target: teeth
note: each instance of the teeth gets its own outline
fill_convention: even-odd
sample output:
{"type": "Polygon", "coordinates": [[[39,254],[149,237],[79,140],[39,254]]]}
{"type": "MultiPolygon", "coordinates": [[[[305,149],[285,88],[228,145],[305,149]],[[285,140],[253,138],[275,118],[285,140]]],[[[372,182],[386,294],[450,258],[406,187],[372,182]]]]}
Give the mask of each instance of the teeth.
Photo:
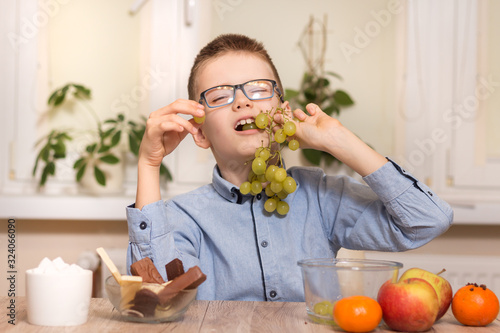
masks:
{"type": "Polygon", "coordinates": [[[235,128],[240,125],[242,125],[249,124],[254,122],[254,119],[250,118],[242,120],[241,120],[236,123],[235,128]]]}

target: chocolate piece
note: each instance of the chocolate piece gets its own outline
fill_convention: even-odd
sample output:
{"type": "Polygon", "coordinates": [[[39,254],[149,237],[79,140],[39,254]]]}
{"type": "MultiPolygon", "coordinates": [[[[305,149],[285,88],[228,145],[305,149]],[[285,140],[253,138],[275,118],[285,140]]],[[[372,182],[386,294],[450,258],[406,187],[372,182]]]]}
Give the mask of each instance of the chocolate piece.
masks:
{"type": "Polygon", "coordinates": [[[174,279],[179,276],[185,273],[182,261],[177,258],[176,258],[165,265],[167,277],[169,281],[174,279]]]}
{"type": "Polygon", "coordinates": [[[137,276],[142,276],[143,282],[150,283],[157,283],[161,284],[165,282],[160,274],[149,257],[146,257],[132,264],[130,268],[132,275],[137,276]]]}
{"type": "Polygon", "coordinates": [[[201,270],[198,266],[194,266],[185,273],[170,281],[158,294],[160,301],[160,305],[164,306],[167,302],[176,296],[181,290],[188,289],[193,289],[197,287],[206,280],[206,276],[201,270]]]}
{"type": "Polygon", "coordinates": [[[154,317],[155,313],[155,309],[159,302],[159,298],[157,294],[149,289],[143,288],[137,292],[133,301],[134,305],[130,308],[141,313],[146,317],[154,317]]]}

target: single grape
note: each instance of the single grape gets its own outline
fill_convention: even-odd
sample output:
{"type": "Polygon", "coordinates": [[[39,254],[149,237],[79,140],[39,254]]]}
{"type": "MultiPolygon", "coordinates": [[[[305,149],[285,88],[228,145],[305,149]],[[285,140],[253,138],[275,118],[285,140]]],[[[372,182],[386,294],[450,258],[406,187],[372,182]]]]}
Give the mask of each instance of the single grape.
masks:
{"type": "Polygon", "coordinates": [[[244,125],[243,124],[242,131],[253,129],[257,129],[257,127],[255,123],[248,123],[244,125]]]}
{"type": "Polygon", "coordinates": [[[279,182],[278,182],[275,180],[273,180],[270,184],[271,189],[274,193],[278,193],[282,191],[283,189],[283,183],[279,182]]]}
{"type": "Polygon", "coordinates": [[[251,184],[251,192],[255,194],[255,195],[260,193],[262,190],[262,186],[261,182],[257,181],[253,181],[251,184]]]}
{"type": "Polygon", "coordinates": [[[296,189],[296,183],[294,179],[292,177],[288,176],[287,176],[283,182],[283,190],[287,192],[288,193],[293,193],[296,189]]]}
{"type": "Polygon", "coordinates": [[[316,313],[323,316],[330,316],[330,318],[333,314],[333,305],[331,302],[327,301],[321,301],[323,302],[316,303],[313,308],[315,313],[316,313]]]}
{"type": "Polygon", "coordinates": [[[260,113],[255,119],[255,123],[256,125],[259,129],[263,129],[267,127],[269,124],[269,120],[268,116],[264,113],[260,113]]]}
{"type": "Polygon", "coordinates": [[[247,181],[247,182],[242,183],[240,186],[240,190],[241,194],[245,195],[249,193],[250,193],[251,189],[251,183],[247,181]]]}
{"type": "Polygon", "coordinates": [[[280,198],[282,200],[287,199],[285,198],[289,195],[288,194],[286,191],[282,190],[281,192],[277,193],[278,198],[280,198]]]}
{"type": "Polygon", "coordinates": [[[264,174],[266,170],[266,164],[265,160],[259,157],[258,157],[254,159],[252,163],[252,170],[257,176],[260,175],[264,174]]]}
{"type": "Polygon", "coordinates": [[[266,149],[263,147],[258,147],[255,152],[254,156],[256,157],[260,157],[260,154],[263,149],[266,149]]]}
{"type": "Polygon", "coordinates": [[[272,165],[268,167],[265,173],[266,180],[268,181],[272,181],[274,178],[276,170],[278,170],[278,167],[276,165],[272,165]]]}
{"type": "Polygon", "coordinates": [[[262,183],[266,182],[266,179],[265,174],[263,174],[258,176],[257,175],[257,180],[262,183]]]}
{"type": "Polygon", "coordinates": [[[275,173],[274,178],[277,182],[283,182],[287,176],[286,170],[283,168],[278,168],[275,173]]]}
{"type": "Polygon", "coordinates": [[[252,182],[256,176],[254,172],[251,170],[249,171],[248,180],[250,182],[252,182]]]}
{"type": "Polygon", "coordinates": [[[270,154],[270,149],[268,148],[264,148],[260,150],[259,154],[260,155],[255,157],[260,157],[264,159],[266,162],[269,158],[271,153],[270,154]]]}
{"type": "Polygon", "coordinates": [[[278,129],[274,135],[275,141],[278,143],[283,143],[286,139],[286,135],[283,130],[284,129],[278,129]]]}
{"type": "Polygon", "coordinates": [[[201,117],[197,117],[195,116],[193,117],[195,122],[199,124],[202,124],[205,120],[206,116],[204,115],[201,117]]]}
{"type": "Polygon", "coordinates": [[[287,214],[289,210],[289,206],[287,202],[283,201],[279,201],[277,204],[276,211],[277,209],[278,214],[282,215],[286,215],[287,214]]]}
{"type": "Polygon", "coordinates": [[[296,125],[292,121],[288,121],[283,125],[283,130],[284,132],[287,136],[291,136],[295,134],[296,130],[296,125]]]}
{"type": "Polygon", "coordinates": [[[265,194],[269,197],[271,197],[275,195],[275,194],[272,190],[270,186],[268,186],[270,185],[266,186],[265,190],[265,194]]]}
{"type": "Polygon", "coordinates": [[[265,210],[271,213],[272,212],[277,208],[277,200],[274,198],[270,198],[268,199],[267,199],[264,206],[265,210]]]}
{"type": "Polygon", "coordinates": [[[293,151],[297,150],[299,148],[299,144],[298,140],[294,139],[292,139],[288,144],[289,149],[291,149],[293,151]]]}

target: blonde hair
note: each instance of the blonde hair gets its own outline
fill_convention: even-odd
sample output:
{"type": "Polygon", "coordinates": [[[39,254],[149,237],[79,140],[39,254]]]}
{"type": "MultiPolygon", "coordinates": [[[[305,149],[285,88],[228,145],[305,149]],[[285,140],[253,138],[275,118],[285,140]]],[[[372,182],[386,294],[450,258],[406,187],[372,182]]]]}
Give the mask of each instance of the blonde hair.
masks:
{"type": "Polygon", "coordinates": [[[279,89],[282,93],[284,91],[277,70],[262,43],[241,34],[224,34],[219,36],[210,42],[204,47],[200,51],[196,57],[192,66],[188,82],[188,89],[189,99],[198,101],[198,96],[196,96],[196,81],[198,73],[203,66],[210,60],[217,58],[229,52],[247,52],[260,58],[270,65],[279,89]]]}

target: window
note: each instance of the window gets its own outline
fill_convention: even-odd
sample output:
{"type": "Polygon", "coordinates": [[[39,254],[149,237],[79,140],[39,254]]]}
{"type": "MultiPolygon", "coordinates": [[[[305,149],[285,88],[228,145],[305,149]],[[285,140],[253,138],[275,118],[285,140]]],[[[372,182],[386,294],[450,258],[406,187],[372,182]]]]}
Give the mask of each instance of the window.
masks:
{"type": "MultiPolygon", "coordinates": [[[[55,1],[40,3],[36,0],[27,0],[6,5],[0,14],[0,32],[9,39],[2,39],[2,62],[0,66],[2,77],[2,112],[0,152],[4,157],[0,163],[0,210],[4,216],[40,219],[50,218],[71,219],[125,219],[125,205],[132,203],[135,193],[136,166],[134,161],[130,163],[124,195],[100,198],[81,195],[75,183],[71,162],[65,162],[65,172],[58,173],[57,178],[50,181],[42,193],[38,193],[36,183],[31,174],[35,158],[34,144],[40,135],[50,126],[64,126],[64,119],[51,124],[39,122],[40,112],[44,110],[48,92],[76,79],[67,75],[67,71],[87,82],[79,82],[91,88],[97,100],[100,91],[111,91],[111,98],[96,104],[98,109],[103,105],[127,106],[126,101],[119,98],[127,95],[133,99],[135,109],[146,115],[180,97],[186,97],[187,73],[202,40],[201,26],[207,22],[202,17],[203,5],[181,0],[172,1],[152,0],[143,5],[137,15],[142,15],[140,22],[129,22],[135,19],[128,16],[128,3],[118,0],[113,3],[103,3],[99,1],[73,2],[55,1]],[[129,74],[109,82],[105,82],[109,77],[122,75],[118,69],[111,73],[110,67],[102,64],[97,73],[91,62],[102,57],[104,63],[112,53],[111,62],[125,62],[124,67],[134,67],[129,74]],[[137,54],[120,56],[120,51],[106,52],[107,43],[125,42],[128,38],[137,40],[137,54]],[[121,26],[91,23],[107,11],[112,14],[114,10],[122,11],[121,20],[130,20],[121,26]],[[60,35],[55,37],[48,28],[63,24],[65,20],[79,31],[65,31],[73,38],[71,47],[61,42],[65,27],[58,27],[60,35]],[[57,52],[57,63],[74,59],[75,52],[87,52],[87,63],[69,63],[66,68],[57,67],[52,52],[57,52]],[[91,46],[79,45],[93,29],[102,35],[95,39],[98,43],[91,46]],[[128,36],[105,39],[104,35],[120,34],[124,29],[128,36]],[[85,15],[76,15],[71,19],[71,12],[85,11],[85,15]],[[143,87],[144,82],[151,83],[154,77],[154,86],[143,87]],[[90,25],[83,29],[77,25],[90,22],[90,25]],[[52,79],[53,86],[46,84],[52,79]],[[78,17],[82,22],[73,22],[78,17]]],[[[186,139],[183,148],[168,158],[167,163],[174,176],[174,182],[168,184],[167,196],[192,189],[210,180],[213,163],[204,153],[197,154],[197,147],[186,139]],[[185,163],[197,159],[206,163],[185,163]]],[[[120,23],[115,17],[111,22],[120,23]]]]}
{"type": "Polygon", "coordinates": [[[500,73],[494,60],[498,59],[498,39],[499,25],[492,17],[499,5],[494,1],[469,0],[465,1],[424,1],[408,1],[407,47],[405,81],[405,109],[399,116],[400,126],[404,128],[404,139],[401,149],[403,163],[420,179],[424,180],[452,204],[455,211],[455,222],[460,223],[479,223],[492,224],[499,223],[500,177],[500,161],[498,157],[499,142],[496,131],[498,121],[500,73]]]}

